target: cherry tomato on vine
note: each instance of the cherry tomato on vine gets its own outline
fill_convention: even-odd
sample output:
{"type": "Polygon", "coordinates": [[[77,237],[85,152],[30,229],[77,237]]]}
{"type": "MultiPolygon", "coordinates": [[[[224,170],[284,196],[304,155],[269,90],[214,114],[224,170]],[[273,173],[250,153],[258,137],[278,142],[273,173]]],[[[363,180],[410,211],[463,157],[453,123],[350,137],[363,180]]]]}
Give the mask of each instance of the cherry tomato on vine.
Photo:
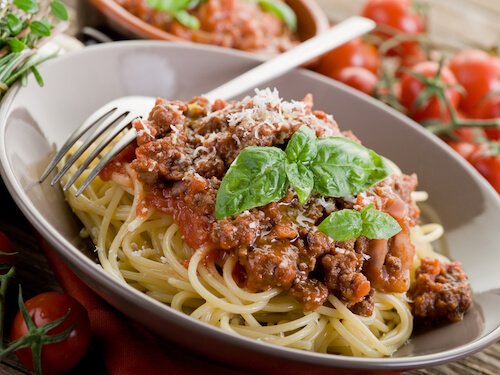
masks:
{"type": "Polygon", "coordinates": [[[337,79],[339,73],[343,68],[356,66],[364,68],[375,74],[377,74],[380,64],[380,58],[376,47],[370,44],[366,43],[361,39],[357,38],[329,52],[322,57],[316,71],[332,78],[337,79]]]}
{"type": "Polygon", "coordinates": [[[483,51],[477,50],[465,50],[460,52],[451,59],[449,65],[451,70],[454,74],[458,82],[465,90],[465,94],[461,102],[461,108],[473,116],[472,110],[490,93],[500,91],[500,67],[490,55],[483,51]]]}
{"type": "MultiPolygon", "coordinates": [[[[63,293],[55,292],[49,292],[40,294],[29,300],[25,303],[28,313],[37,327],[40,327],[64,316],[71,309],[69,316],[59,325],[48,332],[49,335],[54,335],[60,333],[73,326],[74,328],[69,335],[63,340],[59,342],[51,344],[47,344],[42,347],[41,361],[42,371],[45,374],[57,374],[65,371],[75,366],[84,356],[89,346],[91,334],[89,318],[84,307],[73,298],[63,293]]],[[[13,323],[11,337],[13,341],[24,336],[28,333],[27,325],[23,319],[21,312],[19,311],[13,323]]],[[[16,355],[23,364],[30,369],[33,369],[33,364],[31,347],[16,350],[16,355]]]]}
{"type": "Polygon", "coordinates": [[[470,157],[470,161],[473,166],[486,178],[500,195],[500,154],[492,154],[478,153],[470,157]]]}
{"type": "MultiPolygon", "coordinates": [[[[480,103],[476,106],[473,117],[479,119],[500,119],[500,92],[499,94],[491,95],[480,101],[480,103]]],[[[484,130],[488,137],[492,140],[500,140],[500,126],[495,127],[485,127],[484,130]]]]}
{"type": "Polygon", "coordinates": [[[374,91],[378,80],[376,75],[370,71],[364,68],[360,67],[348,67],[339,71],[337,78],[339,81],[344,83],[366,94],[371,95],[374,91]]]}
{"type": "MultiPolygon", "coordinates": [[[[367,0],[362,11],[362,15],[373,20],[379,25],[388,27],[389,30],[378,33],[385,38],[394,36],[398,33],[413,35],[422,34],[425,30],[425,24],[422,16],[415,11],[411,0],[367,0]]],[[[401,43],[389,51],[389,55],[396,55],[400,57],[404,60],[404,66],[410,66],[422,60],[424,56],[422,49],[417,41],[406,41],[401,43]]]]}
{"type": "MultiPolygon", "coordinates": [[[[445,103],[441,103],[434,91],[426,100],[419,104],[418,101],[424,90],[432,90],[431,86],[425,83],[410,72],[406,72],[402,74],[401,85],[401,103],[407,110],[409,115],[414,119],[421,122],[433,119],[444,121],[449,121],[450,114],[445,105],[445,103]]],[[[418,64],[411,68],[412,72],[432,79],[436,74],[439,68],[439,64],[432,61],[427,61],[418,64]]],[[[453,85],[457,83],[453,73],[445,66],[443,66],[437,84],[442,85],[453,85]]],[[[460,99],[460,95],[456,88],[448,87],[444,89],[445,95],[453,108],[457,109],[460,99]]]]}
{"type": "Polygon", "coordinates": [[[473,156],[480,153],[484,153],[488,148],[485,143],[475,143],[467,141],[460,141],[456,142],[450,141],[446,143],[455,151],[461,156],[469,162],[473,156]]]}

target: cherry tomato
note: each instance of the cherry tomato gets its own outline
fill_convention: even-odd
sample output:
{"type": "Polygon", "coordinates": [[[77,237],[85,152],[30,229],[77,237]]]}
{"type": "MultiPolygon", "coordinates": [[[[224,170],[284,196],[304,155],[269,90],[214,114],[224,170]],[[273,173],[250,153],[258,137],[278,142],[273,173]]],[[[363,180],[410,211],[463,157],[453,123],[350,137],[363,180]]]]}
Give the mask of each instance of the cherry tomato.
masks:
{"type": "Polygon", "coordinates": [[[364,68],[375,74],[377,74],[380,64],[380,58],[377,50],[375,46],[366,43],[359,38],[357,38],[329,52],[322,57],[318,66],[317,71],[334,79],[338,79],[338,74],[343,68],[356,66],[364,68]]]}
{"type": "MultiPolygon", "coordinates": [[[[413,10],[412,1],[408,0],[368,0],[365,5],[362,11],[362,15],[375,21],[377,24],[387,26],[396,32],[415,35],[425,32],[425,23],[421,16],[413,10]]],[[[404,61],[402,66],[410,66],[422,60],[424,55],[422,50],[418,42],[410,41],[401,43],[388,53],[391,55],[396,55],[401,57],[404,61]]],[[[379,34],[385,37],[394,36],[389,33],[383,32],[379,34]]]]}
{"type": "MultiPolygon", "coordinates": [[[[71,311],[68,317],[58,326],[48,332],[48,334],[53,335],[60,333],[74,325],[74,328],[68,337],[62,341],[56,343],[44,345],[42,349],[41,361],[43,374],[57,374],[65,371],[73,367],[82,359],[86,352],[90,342],[90,324],[87,312],[84,307],[73,298],[63,293],[55,292],[47,292],[36,296],[25,303],[28,312],[37,327],[40,327],[57,319],[65,315],[70,308],[71,311]]],[[[17,339],[26,335],[28,331],[26,324],[23,319],[21,312],[19,311],[13,323],[11,336],[12,340],[17,339]]],[[[32,355],[31,348],[24,348],[15,352],[21,362],[30,369],[33,369],[32,355]]]]}
{"type": "Polygon", "coordinates": [[[465,90],[465,95],[461,102],[461,108],[467,112],[471,112],[488,93],[500,90],[500,68],[493,58],[485,52],[477,50],[464,50],[453,57],[450,62],[450,69],[454,74],[458,82],[465,90]]]}
{"type": "MultiPolygon", "coordinates": [[[[407,109],[410,116],[417,121],[424,121],[434,119],[448,121],[450,116],[449,111],[445,108],[444,103],[441,105],[437,97],[433,95],[424,103],[420,106],[414,109],[414,103],[425,88],[425,83],[409,73],[403,73],[401,81],[401,104],[407,109]]],[[[415,73],[423,75],[426,77],[434,77],[438,69],[438,63],[430,61],[426,61],[415,65],[412,69],[415,73]]],[[[454,88],[450,87],[445,89],[445,94],[453,107],[457,109],[460,99],[460,93],[454,88]]],[[[441,69],[440,81],[447,84],[456,84],[456,80],[452,72],[445,66],[441,69]]]]}
{"type": "Polygon", "coordinates": [[[378,80],[376,75],[370,71],[364,68],[360,67],[348,67],[339,71],[337,79],[342,82],[366,94],[371,95],[374,91],[378,80]]]}
{"type": "Polygon", "coordinates": [[[447,142],[449,146],[465,159],[468,161],[477,154],[485,152],[487,149],[487,145],[484,143],[475,143],[466,141],[462,141],[456,142],[451,141],[447,142]]]}
{"type": "Polygon", "coordinates": [[[489,155],[484,153],[480,153],[473,155],[470,159],[471,164],[486,178],[499,194],[500,192],[500,154],[493,155],[489,155]]]}
{"type": "MultiPolygon", "coordinates": [[[[500,94],[497,94],[488,96],[479,103],[476,107],[474,113],[474,117],[478,119],[492,119],[496,118],[500,119],[500,94]]],[[[484,130],[488,137],[493,140],[500,140],[500,127],[485,127],[484,130]]]]}

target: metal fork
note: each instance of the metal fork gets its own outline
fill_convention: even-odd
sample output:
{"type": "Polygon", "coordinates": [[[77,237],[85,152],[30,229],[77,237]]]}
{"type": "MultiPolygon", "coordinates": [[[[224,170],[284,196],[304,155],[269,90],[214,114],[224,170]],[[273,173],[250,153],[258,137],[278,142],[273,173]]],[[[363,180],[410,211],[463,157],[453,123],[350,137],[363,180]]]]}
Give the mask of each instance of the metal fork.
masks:
{"type": "MultiPolygon", "coordinates": [[[[101,141],[85,160],[76,172],[64,186],[63,191],[69,189],[84,171],[115,138],[137,118],[146,118],[149,111],[153,108],[155,98],[147,97],[129,96],[117,99],[105,105],[92,114],[68,139],[51,161],[40,178],[40,184],[44,181],[74,144],[87,134],[89,134],[77,151],[71,156],[51,181],[52,186],[56,185],[75,162],[99,137],[104,137],[101,141]]],[[[289,50],[267,61],[204,95],[208,100],[223,99],[229,99],[257,86],[262,83],[277,77],[324,53],[374,29],[375,23],[368,19],[361,17],[352,17],[333,27],[326,32],[308,40],[289,50]]],[[[98,163],[76,191],[75,196],[80,195],[90,184],[109,161],[113,158],[138,136],[135,130],[132,126],[107,153],[103,155],[98,163]]]]}

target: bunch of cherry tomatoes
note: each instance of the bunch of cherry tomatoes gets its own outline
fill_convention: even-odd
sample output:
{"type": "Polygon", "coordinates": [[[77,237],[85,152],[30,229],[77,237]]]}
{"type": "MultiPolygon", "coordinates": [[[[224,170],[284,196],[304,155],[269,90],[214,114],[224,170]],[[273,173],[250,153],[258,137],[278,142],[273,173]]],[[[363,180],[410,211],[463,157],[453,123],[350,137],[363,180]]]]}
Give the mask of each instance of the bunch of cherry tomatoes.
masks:
{"type": "MultiPolygon", "coordinates": [[[[0,359],[14,351],[20,360],[28,369],[35,370],[35,374],[59,374],[73,368],[84,356],[89,346],[91,338],[91,330],[89,318],[86,309],[77,301],[69,295],[58,292],[45,292],[34,297],[23,303],[20,292],[19,303],[19,309],[10,328],[11,342],[6,346],[0,345],[0,359]]],[[[3,337],[5,309],[4,301],[8,282],[13,277],[16,254],[13,244],[5,234],[0,231],[0,300],[0,332],[3,337]]]]}
{"type": "Polygon", "coordinates": [[[439,136],[468,161],[500,192],[500,57],[481,50],[474,49],[450,52],[433,46],[426,34],[425,9],[410,0],[367,0],[362,10],[362,15],[377,22],[377,30],[363,39],[356,39],[326,54],[319,63],[317,71],[375,97],[403,112],[439,136]]]}

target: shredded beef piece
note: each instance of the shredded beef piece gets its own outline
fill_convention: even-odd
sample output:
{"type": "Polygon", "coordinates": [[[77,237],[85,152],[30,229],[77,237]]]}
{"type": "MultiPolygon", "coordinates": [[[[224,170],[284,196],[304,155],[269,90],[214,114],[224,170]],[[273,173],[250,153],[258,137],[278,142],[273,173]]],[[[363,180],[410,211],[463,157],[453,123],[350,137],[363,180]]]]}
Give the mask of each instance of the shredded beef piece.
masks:
{"type": "Polygon", "coordinates": [[[299,255],[299,261],[298,265],[300,270],[306,272],[310,272],[314,270],[316,266],[317,260],[322,255],[331,251],[335,248],[335,242],[331,238],[324,234],[316,231],[317,232],[311,232],[306,235],[305,241],[302,240],[296,243],[300,250],[299,255]]]}
{"type": "Polygon", "coordinates": [[[289,288],[288,294],[296,299],[303,307],[304,311],[313,311],[324,304],[328,296],[328,290],[326,286],[321,282],[315,279],[306,279],[296,283],[290,290],[289,288]]]}
{"type": "Polygon", "coordinates": [[[212,230],[212,238],[214,242],[219,245],[221,249],[227,250],[231,249],[235,249],[239,247],[243,248],[247,248],[254,244],[255,241],[261,232],[261,228],[266,222],[264,212],[254,209],[247,213],[238,215],[234,218],[225,218],[216,222],[212,230]]]}
{"type": "Polygon", "coordinates": [[[239,256],[240,264],[244,267],[247,277],[246,287],[250,290],[255,291],[264,291],[274,287],[280,287],[286,290],[290,289],[297,275],[297,249],[287,241],[277,241],[269,244],[264,238],[260,238],[256,246],[259,246],[259,242],[263,245],[248,251],[241,249],[239,256]]]}
{"type": "Polygon", "coordinates": [[[372,287],[369,294],[364,297],[362,301],[352,304],[347,304],[347,307],[355,314],[363,316],[370,316],[373,314],[374,306],[374,293],[375,291],[372,287]]]}
{"type": "Polygon", "coordinates": [[[462,320],[465,312],[469,309],[472,304],[472,292],[466,275],[461,265],[456,262],[446,263],[442,263],[437,259],[430,259],[426,258],[421,260],[421,264],[416,273],[416,280],[415,285],[409,293],[409,297],[413,300],[413,315],[417,318],[420,323],[430,324],[443,321],[457,321],[462,320]]]}
{"type": "Polygon", "coordinates": [[[325,276],[325,283],[329,290],[331,292],[337,296],[342,300],[351,303],[361,302],[365,296],[369,294],[371,288],[370,283],[364,275],[360,272],[363,264],[363,260],[362,256],[351,251],[346,251],[342,252],[337,252],[325,255],[321,260],[325,276]]]}
{"type": "Polygon", "coordinates": [[[159,179],[175,181],[182,180],[188,170],[191,170],[192,160],[185,147],[174,142],[171,136],[169,136],[141,145],[136,150],[136,159],[130,165],[138,174],[139,179],[149,184],[154,184],[159,179]]]}
{"type": "Polygon", "coordinates": [[[154,107],[150,113],[148,120],[149,124],[155,128],[157,132],[157,137],[162,137],[171,132],[172,130],[171,126],[182,128],[184,125],[186,119],[183,112],[187,111],[187,106],[185,103],[178,101],[169,101],[159,98],[156,102],[154,107]]]}

